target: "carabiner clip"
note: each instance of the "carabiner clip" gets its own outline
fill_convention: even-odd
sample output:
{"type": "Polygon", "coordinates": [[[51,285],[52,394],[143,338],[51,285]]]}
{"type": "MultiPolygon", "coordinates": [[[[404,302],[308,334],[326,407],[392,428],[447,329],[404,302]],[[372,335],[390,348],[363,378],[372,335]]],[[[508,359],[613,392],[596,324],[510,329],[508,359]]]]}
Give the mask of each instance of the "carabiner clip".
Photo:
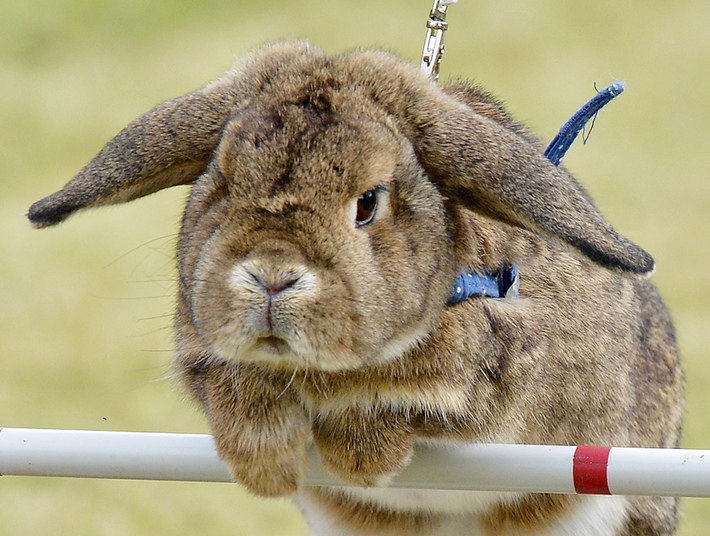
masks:
{"type": "Polygon", "coordinates": [[[427,22],[427,29],[422,56],[421,67],[422,71],[431,76],[434,81],[438,81],[441,58],[444,52],[444,33],[449,26],[445,20],[447,8],[450,5],[457,2],[457,0],[435,0],[427,22]]]}

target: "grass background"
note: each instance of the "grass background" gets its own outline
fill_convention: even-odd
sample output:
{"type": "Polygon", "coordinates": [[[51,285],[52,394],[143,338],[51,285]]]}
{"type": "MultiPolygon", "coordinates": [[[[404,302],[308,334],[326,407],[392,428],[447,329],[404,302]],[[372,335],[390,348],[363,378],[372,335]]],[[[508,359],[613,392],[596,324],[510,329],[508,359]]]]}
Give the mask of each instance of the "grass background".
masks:
{"type": "MultiPolygon", "coordinates": [[[[220,75],[242,53],[265,41],[304,36],[332,53],[360,46],[382,46],[418,63],[430,0],[344,1],[305,0],[260,2],[162,0],[156,1],[28,0],[0,3],[0,426],[161,431],[207,432],[203,419],[169,380],[174,285],[173,248],[186,189],[176,188],[129,204],[79,215],[57,229],[33,231],[23,216],[30,203],[61,186],[124,125],[159,102],[191,90],[220,75]]],[[[463,0],[452,8],[442,77],[470,76],[504,99],[515,116],[546,142],[577,107],[593,94],[593,81],[603,85],[618,78],[628,82],[628,91],[601,114],[588,146],[577,142],[564,161],[596,199],[601,210],[618,229],[653,253],[659,265],[655,280],[674,314],[687,375],[685,448],[710,448],[710,368],[706,365],[710,334],[710,215],[710,134],[710,31],[710,2],[644,0],[583,2],[463,0]]],[[[43,479],[7,477],[0,479],[0,533],[9,535],[308,534],[298,513],[288,501],[255,499],[236,485],[43,479]]],[[[710,499],[683,500],[679,535],[705,535],[710,525],[710,499]]]]}

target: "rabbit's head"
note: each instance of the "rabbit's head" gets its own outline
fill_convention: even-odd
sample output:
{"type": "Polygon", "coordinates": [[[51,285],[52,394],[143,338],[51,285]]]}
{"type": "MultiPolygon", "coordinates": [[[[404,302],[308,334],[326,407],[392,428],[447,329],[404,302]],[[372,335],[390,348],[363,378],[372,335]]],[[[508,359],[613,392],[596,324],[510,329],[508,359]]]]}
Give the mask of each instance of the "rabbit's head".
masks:
{"type": "Polygon", "coordinates": [[[205,353],[227,359],[268,363],[275,367],[309,366],[323,370],[348,369],[392,360],[414,346],[432,330],[462,261],[456,258],[454,212],[463,208],[567,243],[597,263],[611,269],[643,274],[653,269],[653,260],[646,252],[616,233],[597,211],[579,185],[566,172],[549,163],[532,142],[493,114],[481,113],[440,88],[414,68],[383,52],[358,52],[330,58],[308,44],[286,42],[259,50],[227,76],[197,91],[162,104],[126,127],[62,190],[32,205],[28,218],[39,228],[57,223],[77,209],[131,200],[172,185],[192,183],[179,242],[180,308],[178,323],[188,324],[205,346],[205,353]]]}

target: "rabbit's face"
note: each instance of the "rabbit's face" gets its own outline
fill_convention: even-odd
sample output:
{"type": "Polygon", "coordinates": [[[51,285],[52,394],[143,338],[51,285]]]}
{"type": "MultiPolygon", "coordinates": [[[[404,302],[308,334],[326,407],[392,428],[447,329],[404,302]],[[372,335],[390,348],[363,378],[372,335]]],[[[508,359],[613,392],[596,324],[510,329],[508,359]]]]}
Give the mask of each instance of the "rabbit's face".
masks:
{"type": "Polygon", "coordinates": [[[180,248],[181,283],[196,329],[214,353],[222,358],[328,370],[353,368],[394,359],[427,335],[445,302],[453,276],[452,249],[442,197],[421,170],[410,143],[375,108],[347,111],[347,102],[279,103],[270,106],[254,103],[238,112],[228,125],[207,172],[196,183],[187,206],[180,248]]]}

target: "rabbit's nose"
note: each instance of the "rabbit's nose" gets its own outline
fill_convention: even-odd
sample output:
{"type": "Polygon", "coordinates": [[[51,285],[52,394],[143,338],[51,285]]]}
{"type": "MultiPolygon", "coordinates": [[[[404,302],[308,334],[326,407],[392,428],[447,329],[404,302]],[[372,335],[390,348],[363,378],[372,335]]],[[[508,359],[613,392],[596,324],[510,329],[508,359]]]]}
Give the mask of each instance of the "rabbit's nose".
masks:
{"type": "Polygon", "coordinates": [[[259,276],[255,276],[258,282],[266,291],[270,297],[276,296],[285,290],[293,287],[298,282],[300,278],[297,274],[287,273],[285,274],[279,274],[275,277],[271,278],[260,278],[259,276]]]}
{"type": "Polygon", "coordinates": [[[267,294],[270,299],[274,298],[288,290],[302,291],[311,286],[306,284],[308,279],[308,272],[304,270],[275,270],[253,269],[247,269],[247,270],[253,281],[259,288],[267,294]]]}
{"type": "Polygon", "coordinates": [[[230,279],[232,288],[239,293],[245,291],[268,298],[269,302],[288,298],[290,302],[318,291],[318,276],[304,264],[296,263],[275,263],[271,259],[250,259],[237,263],[233,268],[230,279]]]}

